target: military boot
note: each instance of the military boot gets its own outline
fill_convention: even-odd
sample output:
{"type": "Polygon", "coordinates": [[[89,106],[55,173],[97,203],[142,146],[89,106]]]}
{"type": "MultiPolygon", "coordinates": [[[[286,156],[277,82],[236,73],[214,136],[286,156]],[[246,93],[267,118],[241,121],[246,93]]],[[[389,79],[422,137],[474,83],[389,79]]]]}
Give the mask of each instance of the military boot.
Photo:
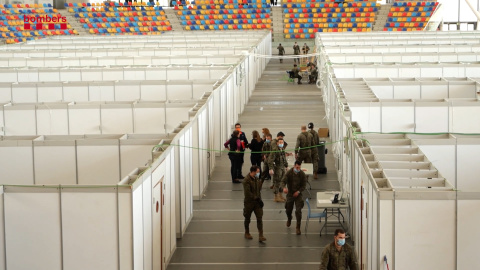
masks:
{"type": "Polygon", "coordinates": [[[286,200],[283,196],[282,193],[279,193],[279,198],[280,202],[286,202],[286,200]]]}
{"type": "Polygon", "coordinates": [[[288,218],[287,223],[286,221],[286,226],[289,227],[291,226],[291,218],[288,218]]]}
{"type": "Polygon", "coordinates": [[[263,235],[263,230],[259,230],[259,242],[262,242],[267,240],[263,235]]]}
{"type": "Polygon", "coordinates": [[[245,238],[248,239],[253,239],[253,238],[249,232],[249,229],[246,229],[245,232],[245,238]]]}
{"type": "Polygon", "coordinates": [[[297,235],[301,235],[301,229],[300,231],[301,221],[297,221],[296,226],[296,233],[297,235]]]}
{"type": "Polygon", "coordinates": [[[318,177],[317,172],[314,172],[314,179],[318,179],[318,177]]]}
{"type": "Polygon", "coordinates": [[[278,193],[276,194],[275,195],[274,202],[284,202],[281,198],[280,196],[282,195],[278,193]]]}

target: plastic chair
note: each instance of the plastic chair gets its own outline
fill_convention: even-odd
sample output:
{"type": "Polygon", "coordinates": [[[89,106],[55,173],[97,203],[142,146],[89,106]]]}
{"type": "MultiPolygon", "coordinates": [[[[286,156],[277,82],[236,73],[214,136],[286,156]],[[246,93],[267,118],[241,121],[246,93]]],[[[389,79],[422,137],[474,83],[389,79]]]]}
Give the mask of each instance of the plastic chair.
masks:
{"type": "MultiPolygon", "coordinates": [[[[305,236],[307,233],[308,227],[308,223],[310,218],[319,218],[319,222],[321,222],[321,218],[325,218],[325,222],[327,222],[327,214],[324,209],[324,211],[320,213],[313,213],[312,214],[310,205],[309,200],[307,197],[305,200],[308,208],[308,212],[305,227],[305,236]]],[[[321,235],[321,230],[320,232],[320,237],[321,235]]]]}

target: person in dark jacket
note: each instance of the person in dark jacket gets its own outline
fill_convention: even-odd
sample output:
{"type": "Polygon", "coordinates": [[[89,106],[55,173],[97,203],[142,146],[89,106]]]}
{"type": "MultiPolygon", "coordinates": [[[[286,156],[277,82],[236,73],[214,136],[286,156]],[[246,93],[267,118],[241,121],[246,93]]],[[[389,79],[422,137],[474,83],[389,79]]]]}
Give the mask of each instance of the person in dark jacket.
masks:
{"type": "Polygon", "coordinates": [[[244,151],[240,138],[240,134],[238,130],[235,130],[232,134],[230,139],[226,142],[224,143],[224,147],[229,151],[228,155],[231,162],[231,171],[232,183],[242,183],[237,179],[242,179],[241,175],[241,171],[242,151],[244,151]]]}
{"type": "Polygon", "coordinates": [[[345,244],[346,232],[342,229],[336,229],[334,236],[334,241],[326,246],[323,250],[321,257],[321,261],[320,270],[327,270],[346,269],[355,270],[359,269],[357,260],[355,252],[352,246],[346,243],[345,244]]]}
{"type": "MultiPolygon", "coordinates": [[[[257,165],[260,169],[261,167],[262,157],[262,149],[264,142],[260,136],[258,131],[254,130],[252,133],[253,139],[252,138],[250,145],[249,143],[249,147],[252,153],[251,154],[250,158],[252,166],[257,165]]],[[[260,174],[261,173],[261,169],[260,170],[260,174]]]]}
{"type": "Polygon", "coordinates": [[[245,177],[243,182],[244,192],[244,206],[243,213],[244,217],[245,237],[247,239],[253,239],[250,233],[249,229],[249,225],[251,220],[252,211],[255,215],[257,220],[257,226],[259,234],[259,242],[267,241],[263,234],[263,223],[262,219],[263,215],[263,203],[261,199],[262,182],[259,178],[260,174],[260,168],[254,165],[250,169],[250,173],[245,177]]]}
{"type": "Polygon", "coordinates": [[[240,179],[243,179],[244,177],[242,174],[242,168],[244,161],[244,152],[247,147],[248,149],[248,141],[244,132],[241,131],[241,125],[240,123],[236,123],[235,126],[235,130],[239,131],[239,138],[241,142],[243,150],[240,151],[241,156],[240,154],[241,160],[240,166],[238,169],[238,173],[240,177],[241,175],[240,179]]]}

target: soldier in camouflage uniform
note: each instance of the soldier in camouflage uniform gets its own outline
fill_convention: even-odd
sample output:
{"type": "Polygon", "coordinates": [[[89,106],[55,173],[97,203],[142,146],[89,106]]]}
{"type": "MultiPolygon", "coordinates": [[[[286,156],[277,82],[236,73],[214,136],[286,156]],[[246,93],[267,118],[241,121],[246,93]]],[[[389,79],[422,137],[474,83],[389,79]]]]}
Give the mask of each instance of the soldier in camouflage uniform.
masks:
{"type": "MultiPolygon", "coordinates": [[[[262,171],[261,180],[263,181],[268,179],[269,173],[269,169],[267,161],[270,154],[271,149],[272,149],[271,145],[272,135],[270,134],[265,134],[265,142],[262,147],[262,152],[264,164],[262,165],[264,166],[262,171]]],[[[273,187],[274,186],[270,187],[273,188],[273,187]]]]}
{"type": "Polygon", "coordinates": [[[288,166],[284,150],[284,143],[283,139],[278,139],[275,148],[272,148],[272,151],[269,156],[268,161],[269,172],[272,176],[273,188],[275,196],[274,201],[277,202],[285,202],[285,198],[279,192],[280,182],[283,177],[288,166]]]}
{"type": "Polygon", "coordinates": [[[314,177],[314,179],[318,179],[318,174],[317,176],[318,168],[318,163],[319,159],[318,150],[317,148],[319,144],[319,138],[318,134],[314,129],[314,125],[313,123],[309,123],[308,126],[310,135],[311,133],[312,135],[312,144],[310,145],[315,146],[311,148],[311,157],[313,165],[314,177]]]}
{"type": "Polygon", "coordinates": [[[243,182],[244,192],[244,205],[243,214],[245,218],[244,222],[245,232],[245,239],[254,239],[249,232],[249,228],[250,220],[252,212],[254,212],[257,220],[257,226],[259,233],[259,242],[267,241],[263,234],[263,223],[262,219],[263,215],[263,204],[261,201],[261,191],[263,182],[259,179],[260,173],[260,168],[255,165],[250,168],[250,173],[245,177],[243,182]]]}
{"type": "Polygon", "coordinates": [[[310,163],[312,162],[311,157],[311,144],[313,140],[312,135],[311,133],[307,132],[306,127],[307,126],[302,126],[301,128],[301,132],[297,137],[297,141],[295,149],[295,156],[296,160],[302,162],[310,163]]]}
{"type": "Polygon", "coordinates": [[[320,270],[334,270],[347,269],[347,267],[351,270],[358,270],[357,264],[358,264],[356,256],[354,251],[352,247],[345,243],[345,231],[341,229],[336,229],[334,237],[334,242],[327,245],[324,249],[321,256],[321,261],[320,270]]]}
{"type": "Polygon", "coordinates": [[[296,209],[295,214],[297,222],[296,225],[296,234],[299,235],[301,234],[300,228],[302,216],[302,210],[304,203],[302,192],[305,190],[307,181],[305,173],[301,169],[301,162],[295,160],[295,164],[292,169],[288,170],[282,179],[281,184],[281,188],[285,194],[287,192],[287,197],[285,205],[286,213],[288,219],[286,225],[288,227],[290,227],[292,218],[292,214],[294,203],[296,209]]]}

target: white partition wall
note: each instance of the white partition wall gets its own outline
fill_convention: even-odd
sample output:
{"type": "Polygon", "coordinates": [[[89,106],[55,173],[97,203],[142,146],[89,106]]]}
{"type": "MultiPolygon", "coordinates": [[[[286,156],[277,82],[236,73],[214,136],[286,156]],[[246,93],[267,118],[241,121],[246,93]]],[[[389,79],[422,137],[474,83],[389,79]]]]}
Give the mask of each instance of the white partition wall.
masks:
{"type": "Polygon", "coordinates": [[[453,63],[460,60],[477,62],[474,58],[478,45],[467,46],[461,43],[477,43],[479,33],[422,33],[321,34],[317,38],[317,50],[321,53],[318,60],[321,70],[320,82],[327,116],[339,180],[341,182],[343,199],[350,203],[350,234],[361,262],[360,269],[385,269],[384,258],[388,258],[390,269],[467,269],[478,263],[471,251],[474,243],[471,239],[480,239],[480,234],[474,229],[480,217],[475,209],[480,201],[480,187],[477,183],[478,167],[475,162],[479,158],[480,148],[478,121],[473,118],[477,115],[479,82],[475,64],[453,63]],[[469,237],[463,236],[469,230],[469,237]]]}
{"type": "Polygon", "coordinates": [[[177,238],[181,238],[193,216],[193,200],[201,199],[215,164],[215,157],[243,110],[268,60],[254,55],[271,55],[271,35],[269,31],[250,33],[232,31],[223,35],[203,33],[167,34],[157,37],[76,37],[72,39],[52,38],[0,49],[0,55],[11,58],[0,60],[6,67],[0,69],[0,175],[0,213],[4,218],[0,225],[6,234],[0,234],[0,269],[78,269],[165,270],[175,250],[177,238]],[[186,39],[196,44],[196,48],[185,45],[186,39]],[[171,62],[154,65],[153,60],[171,62]],[[106,63],[110,66],[91,66],[106,63]]]}

